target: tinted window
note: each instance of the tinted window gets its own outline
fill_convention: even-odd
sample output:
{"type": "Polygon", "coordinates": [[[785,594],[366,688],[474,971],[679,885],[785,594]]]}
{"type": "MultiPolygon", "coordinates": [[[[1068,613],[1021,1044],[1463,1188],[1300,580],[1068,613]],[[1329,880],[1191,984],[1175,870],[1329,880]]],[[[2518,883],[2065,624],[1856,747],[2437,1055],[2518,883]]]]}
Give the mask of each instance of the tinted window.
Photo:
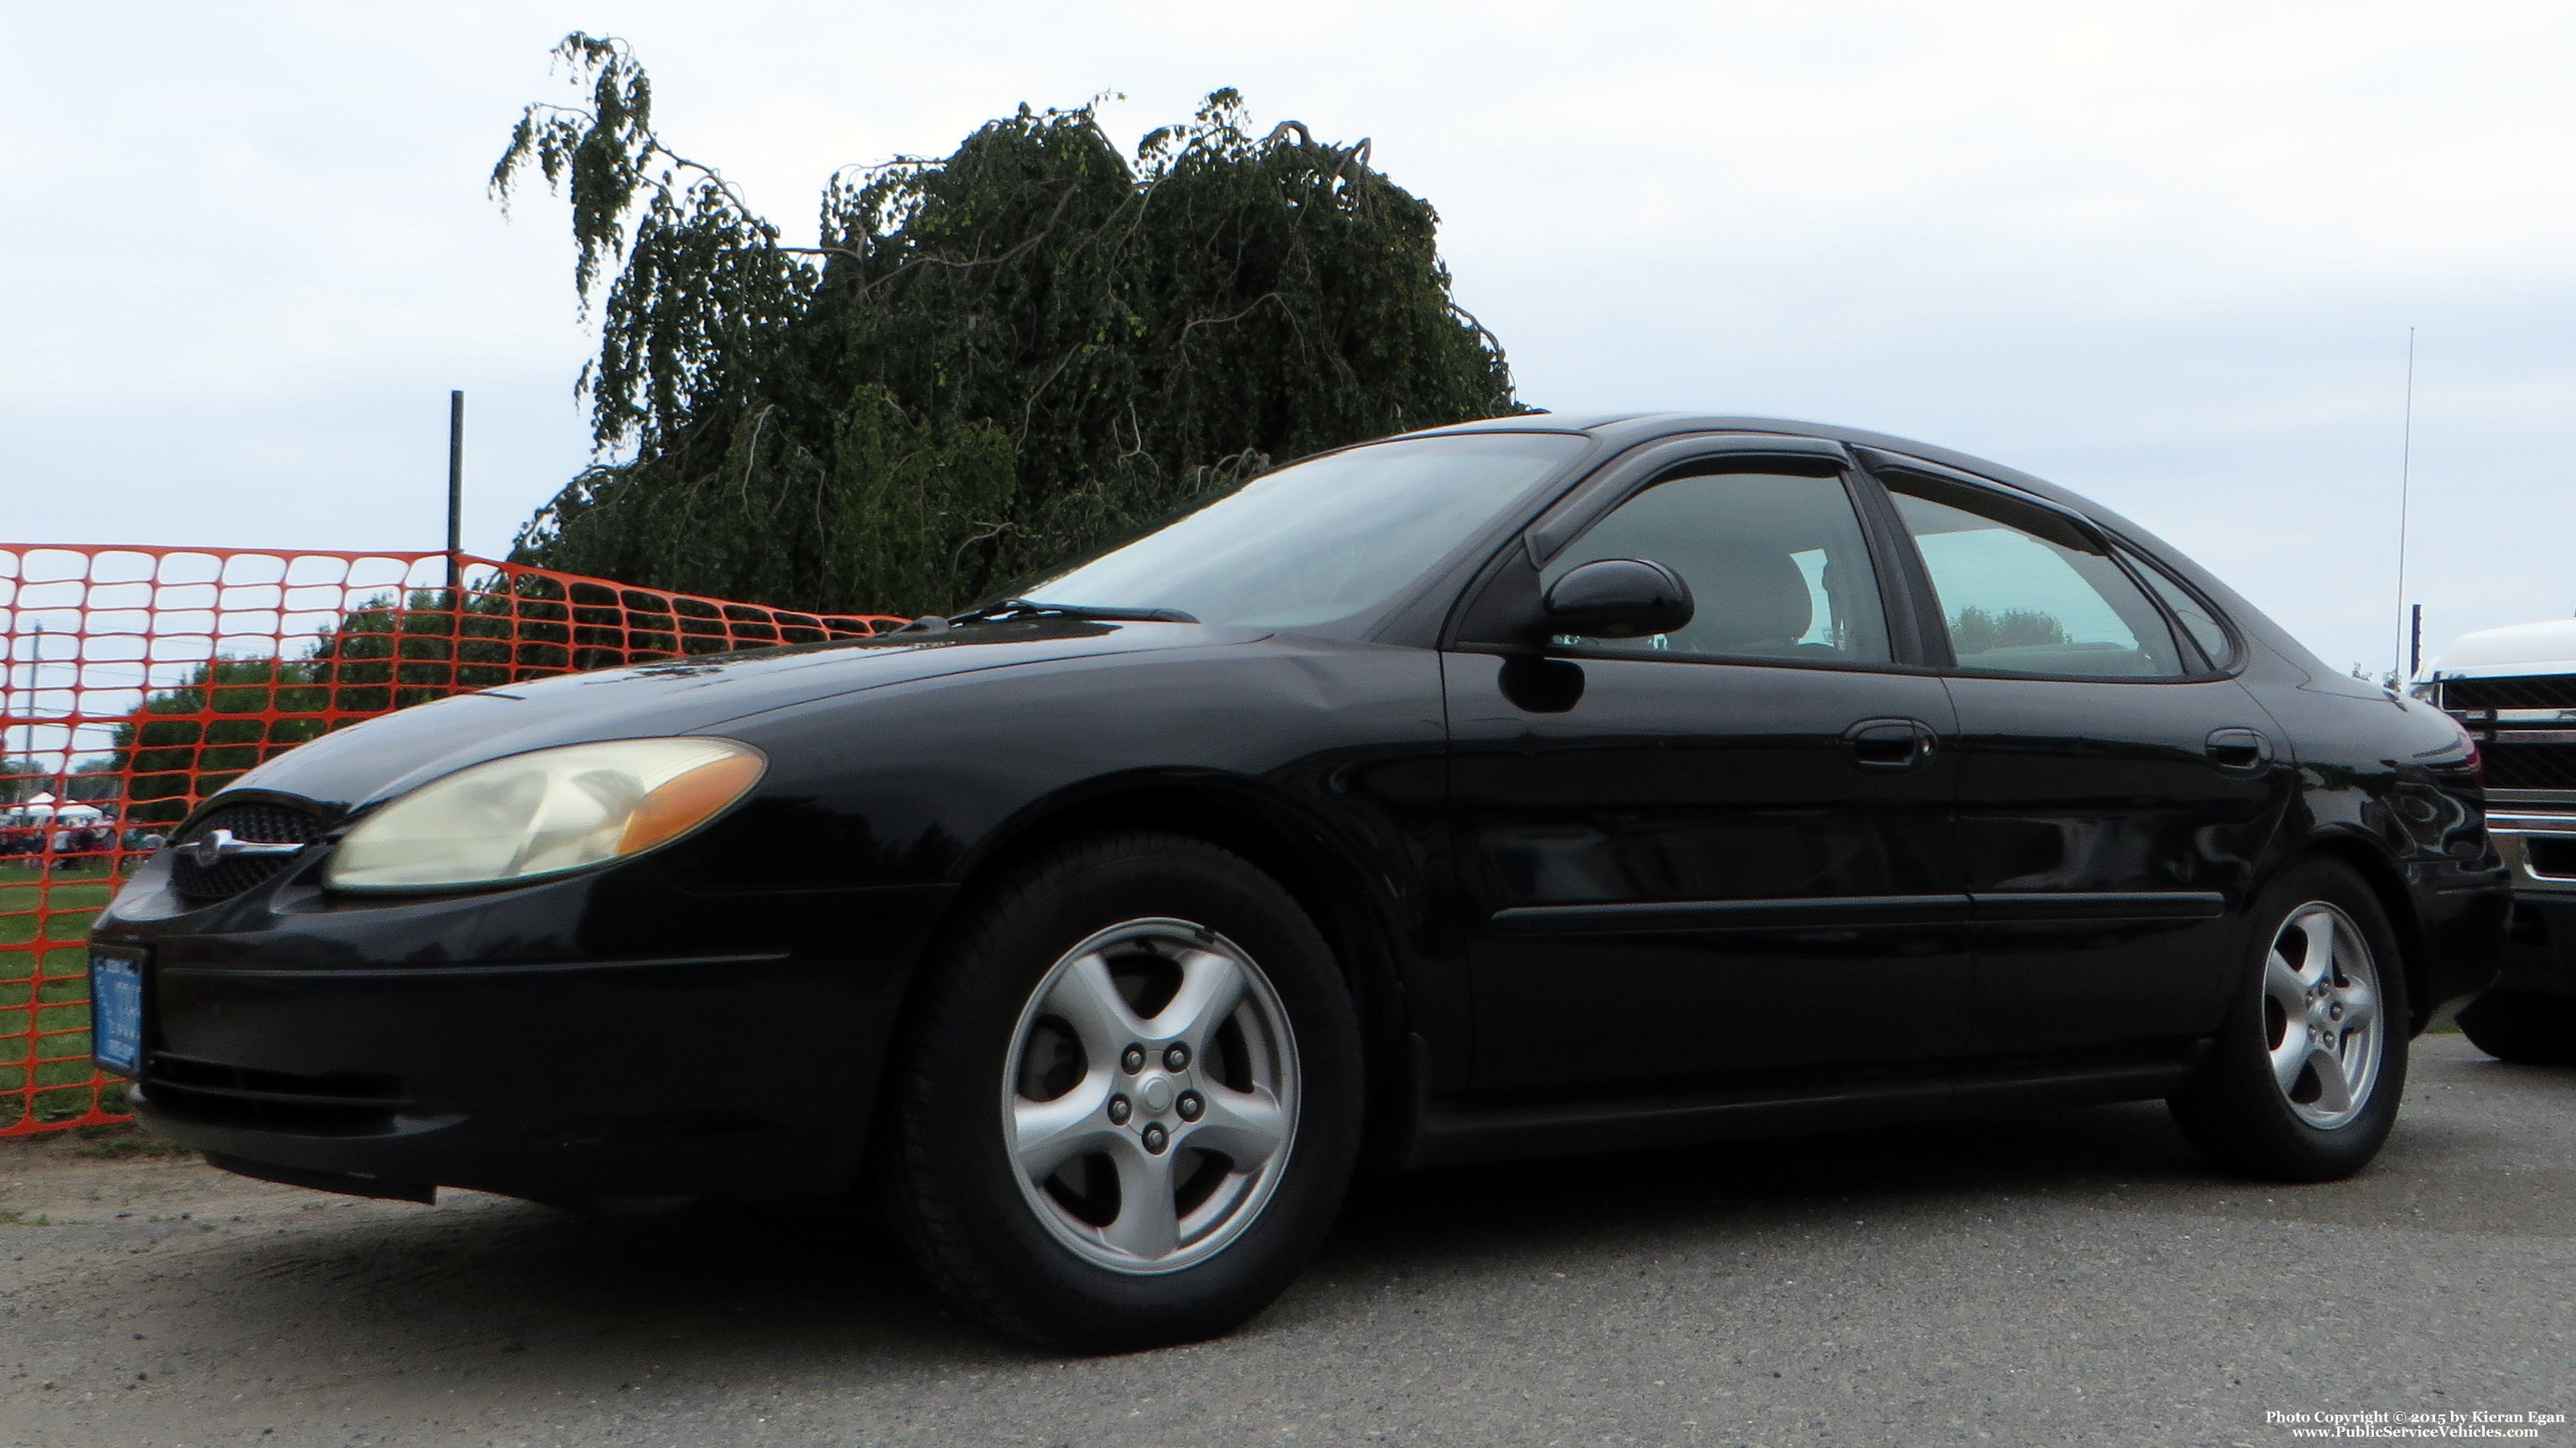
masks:
{"type": "Polygon", "coordinates": [[[2151,564],[2122,549],[2122,555],[2136,575],[2144,579],[2172,617],[2178,619],[2211,667],[2223,668],[2232,662],[2233,648],[2226,632],[2209,608],[2151,564]]]}
{"type": "Polygon", "coordinates": [[[2108,553],[2079,527],[2043,508],[1940,480],[1899,477],[1888,482],[1931,576],[1959,667],[1980,671],[2063,676],[2176,677],[2186,672],[2162,615],[2108,553]]]}
{"type": "Polygon", "coordinates": [[[1586,439],[1566,434],[1498,433],[1410,439],[1350,449],[1266,474],[1135,541],[1019,591],[1028,598],[1055,603],[1177,609],[1207,623],[1297,628],[1347,618],[1381,606],[1584,451],[1586,439]]]}
{"type": "Polygon", "coordinates": [[[1839,476],[1798,476],[1765,462],[1762,471],[1736,471],[1668,479],[1649,488],[1604,517],[1543,570],[1543,585],[1583,562],[1612,558],[1646,558],[1677,570],[1690,586],[1696,606],[1692,623],[1674,634],[1627,640],[1582,639],[1584,648],[1731,656],[1771,656],[1816,662],[1884,662],[1889,658],[1881,607],[1870,560],[1849,498],[1839,476]]]}

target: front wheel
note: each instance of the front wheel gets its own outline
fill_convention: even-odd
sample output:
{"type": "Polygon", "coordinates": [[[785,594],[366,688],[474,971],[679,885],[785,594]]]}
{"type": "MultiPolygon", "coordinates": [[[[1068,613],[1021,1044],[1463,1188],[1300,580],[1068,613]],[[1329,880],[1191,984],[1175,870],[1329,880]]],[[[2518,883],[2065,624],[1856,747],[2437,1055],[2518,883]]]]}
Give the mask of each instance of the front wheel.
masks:
{"type": "Polygon", "coordinates": [[[2376,896],[2360,878],[2342,865],[2317,860],[2294,868],[2262,893],[2254,913],[2253,955],[2240,973],[2237,994],[2209,1061],[2191,1087],[2168,1104],[2191,1144],[2222,1166],[2246,1176],[2281,1181],[2324,1181],[2350,1176],[2373,1160],[2393,1127],[2406,1077],[2408,1004],[2396,940],[2376,896]]]}
{"type": "Polygon", "coordinates": [[[1148,1347],[1220,1334],[1257,1311],[1287,1285],[1336,1215],[1355,1162],[1361,1106],[1358,1028],[1333,954],[1292,897],[1248,862],[1199,840],[1141,832],[1088,840],[1038,857],[966,905],[967,930],[926,965],[921,997],[907,1014],[881,1140],[878,1175],[895,1223],[932,1280],[986,1321],[1054,1345],[1092,1351],[1148,1347]]]}

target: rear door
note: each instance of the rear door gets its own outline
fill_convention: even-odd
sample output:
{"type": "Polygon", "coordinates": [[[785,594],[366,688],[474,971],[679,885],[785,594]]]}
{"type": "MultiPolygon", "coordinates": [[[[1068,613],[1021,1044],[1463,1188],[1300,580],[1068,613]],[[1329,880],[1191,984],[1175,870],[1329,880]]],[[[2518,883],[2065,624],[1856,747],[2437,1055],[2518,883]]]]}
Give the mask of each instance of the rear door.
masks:
{"type": "Polygon", "coordinates": [[[1876,458],[1922,566],[1918,606],[1953,652],[1949,686],[1958,716],[1959,857],[1975,920],[1977,1054],[1996,1056],[2152,1047],[2214,1030],[2259,857],[2292,793],[2287,749],[2249,692],[2224,672],[2227,635],[2182,588],[2069,512],[1963,475],[1876,458]],[[2158,595],[2179,604],[2186,627],[2178,629],[2158,595]]]}
{"type": "Polygon", "coordinates": [[[1636,556],[1671,566],[1691,584],[1698,612],[1685,630],[1640,640],[1559,639],[1544,657],[1460,648],[1443,658],[1452,734],[1453,831],[1464,882],[1476,1018],[1475,1083],[1483,1093],[1545,1093],[1943,1058],[1961,1048],[1970,984],[1964,941],[1966,901],[1951,829],[1954,722],[1938,675],[1910,658],[1910,617],[1891,619],[1880,564],[1897,547],[1892,518],[1836,445],[1740,440],[1664,448],[1613,480],[1587,517],[1544,520],[1490,588],[1528,594],[1585,560],[1636,556]]]}

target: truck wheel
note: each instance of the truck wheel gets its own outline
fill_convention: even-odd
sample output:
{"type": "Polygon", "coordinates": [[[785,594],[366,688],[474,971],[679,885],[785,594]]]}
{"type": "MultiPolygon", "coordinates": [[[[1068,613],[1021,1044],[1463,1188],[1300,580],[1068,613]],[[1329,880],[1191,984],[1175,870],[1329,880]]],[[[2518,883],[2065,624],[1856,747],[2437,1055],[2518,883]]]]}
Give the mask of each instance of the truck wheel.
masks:
{"type": "Polygon", "coordinates": [[[2537,993],[2490,990],[2458,1014],[2458,1024],[2471,1043],[2490,1056],[2511,1064],[2576,1065],[2576,1001],[2537,993]]]}
{"type": "Polygon", "coordinates": [[[2292,867],[2261,894],[2252,916],[2256,926],[2231,1012],[2197,1081],[2168,1104],[2191,1144],[2220,1165],[2245,1176],[2280,1181],[2324,1181],[2350,1176],[2373,1160],[2394,1124],[2406,1078],[2408,1007],[2395,939],[2376,896],[2353,871],[2332,862],[2314,861],[2292,867]]]}
{"type": "Polygon", "coordinates": [[[1337,1216],[1354,1166],[1363,1111],[1359,1039],[1352,1003],[1330,947],[1289,894],[1249,863],[1202,840],[1125,832],[1052,850],[959,907],[965,931],[924,965],[919,997],[901,1027],[878,1152],[878,1180],[898,1232],[933,1281],[964,1307],[1001,1328],[1075,1351],[1126,1351],[1204,1338],[1232,1329],[1284,1290],[1337,1216]]]}

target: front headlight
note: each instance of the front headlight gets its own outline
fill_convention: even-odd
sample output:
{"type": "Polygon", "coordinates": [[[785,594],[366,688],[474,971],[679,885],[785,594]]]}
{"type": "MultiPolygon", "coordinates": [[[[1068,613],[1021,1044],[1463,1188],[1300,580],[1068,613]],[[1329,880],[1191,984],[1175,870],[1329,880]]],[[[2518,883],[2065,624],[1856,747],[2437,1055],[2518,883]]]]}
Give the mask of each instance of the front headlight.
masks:
{"type": "Polygon", "coordinates": [[[325,870],[324,883],[333,889],[418,891],[509,883],[576,871],[651,849],[685,834],[741,797],[762,776],[766,759],[745,743],[713,738],[663,738],[601,742],[542,750],[478,764],[433,781],[381,808],[345,836],[325,870]]]}

